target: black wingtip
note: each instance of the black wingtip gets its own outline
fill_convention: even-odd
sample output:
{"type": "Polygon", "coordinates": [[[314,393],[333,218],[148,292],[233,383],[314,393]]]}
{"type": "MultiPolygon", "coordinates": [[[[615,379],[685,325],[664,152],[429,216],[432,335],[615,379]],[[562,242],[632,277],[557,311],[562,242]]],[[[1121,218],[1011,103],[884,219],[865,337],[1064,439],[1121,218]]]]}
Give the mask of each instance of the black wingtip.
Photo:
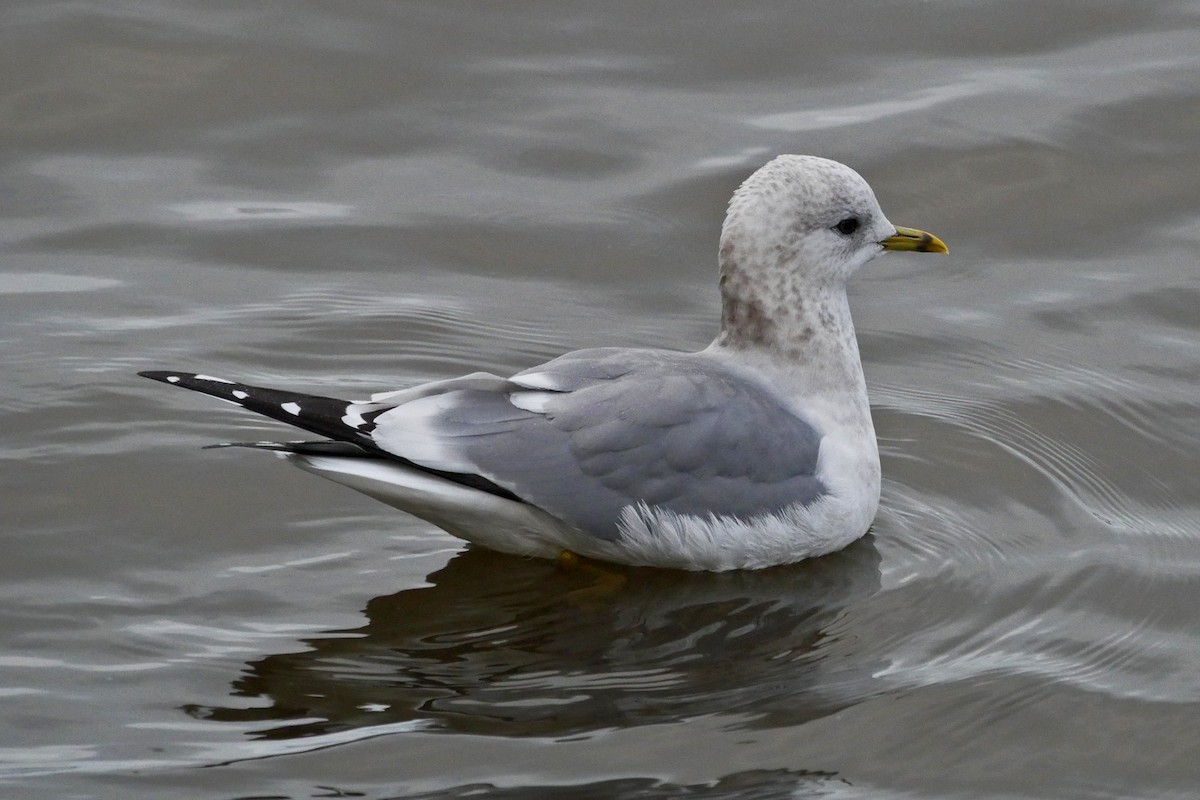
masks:
{"type": "Polygon", "coordinates": [[[350,427],[344,420],[350,402],[340,399],[256,386],[235,382],[205,374],[175,371],[152,370],[138,372],[139,376],[221,399],[262,415],[335,440],[351,442],[375,450],[361,424],[350,427]]]}
{"type": "Polygon", "coordinates": [[[302,455],[327,455],[347,457],[377,457],[376,453],[352,442],[325,440],[321,441],[292,441],[224,442],[207,445],[201,449],[243,448],[302,455]]]}
{"type": "Polygon", "coordinates": [[[191,373],[176,371],[149,370],[136,372],[138,376],[165,383],[178,383],[181,378],[190,377],[191,373]]]}

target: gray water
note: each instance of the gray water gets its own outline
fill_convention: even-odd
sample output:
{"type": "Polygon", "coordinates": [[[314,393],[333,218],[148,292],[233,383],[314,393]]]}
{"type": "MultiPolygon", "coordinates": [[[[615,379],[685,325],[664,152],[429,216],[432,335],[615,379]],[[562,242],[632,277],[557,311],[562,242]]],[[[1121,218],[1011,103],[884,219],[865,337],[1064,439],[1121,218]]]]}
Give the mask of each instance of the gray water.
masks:
{"type": "Polygon", "coordinates": [[[396,3],[8,2],[0,12],[0,532],[0,796],[41,798],[492,797],[1166,798],[1200,795],[1200,402],[1200,2],[1088,3],[396,3]],[[892,221],[933,231],[951,245],[950,257],[888,256],[860,273],[851,293],[883,456],[884,496],[872,535],[836,556],[760,573],[715,575],[614,569],[625,581],[469,548],[428,525],[255,452],[200,450],[211,442],[288,436],[278,424],[134,377],[136,369],[177,368],[314,392],[354,396],[476,370],[513,371],[586,344],[702,348],[714,335],[716,237],[730,191],[776,152],[814,153],[850,163],[871,182],[892,221]]]}

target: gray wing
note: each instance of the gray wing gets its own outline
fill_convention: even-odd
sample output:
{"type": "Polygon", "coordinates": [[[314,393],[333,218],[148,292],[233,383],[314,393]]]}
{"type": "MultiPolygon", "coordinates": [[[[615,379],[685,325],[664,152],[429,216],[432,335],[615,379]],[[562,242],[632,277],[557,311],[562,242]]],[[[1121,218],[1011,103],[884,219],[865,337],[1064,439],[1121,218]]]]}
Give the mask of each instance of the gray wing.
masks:
{"type": "Polygon", "coordinates": [[[585,532],[606,539],[616,539],[622,508],[639,503],[689,515],[727,515],[746,519],[818,498],[825,490],[816,473],[821,434],[790,411],[766,389],[699,355],[610,349],[576,352],[503,381],[478,388],[453,388],[405,402],[375,418],[371,435],[381,449],[431,469],[479,475],[585,532]]]}

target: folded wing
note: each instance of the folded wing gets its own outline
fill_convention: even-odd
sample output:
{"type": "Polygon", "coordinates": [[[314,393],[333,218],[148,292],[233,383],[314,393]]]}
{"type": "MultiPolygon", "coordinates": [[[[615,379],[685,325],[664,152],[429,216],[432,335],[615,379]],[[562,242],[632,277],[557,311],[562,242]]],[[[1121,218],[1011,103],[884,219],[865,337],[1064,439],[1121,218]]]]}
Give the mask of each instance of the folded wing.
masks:
{"type": "Polygon", "coordinates": [[[797,416],[764,387],[700,355],[602,349],[577,352],[489,387],[452,387],[405,402],[373,417],[371,436],[377,448],[430,470],[476,475],[587,533],[605,539],[616,539],[622,509],[641,503],[680,514],[747,518],[816,500],[826,490],[816,474],[821,435],[812,425],[797,416]]]}
{"type": "Polygon", "coordinates": [[[794,413],[766,387],[703,355],[608,348],[576,352],[507,379],[480,373],[353,401],[264,388],[183,372],[141,373],[146,377],[209,394],[342,443],[277,443],[255,443],[251,446],[297,453],[374,458],[397,462],[477,490],[535,506],[582,532],[607,540],[617,539],[623,509],[641,504],[687,516],[751,518],[815,500],[826,491],[817,473],[821,433],[794,413]]]}

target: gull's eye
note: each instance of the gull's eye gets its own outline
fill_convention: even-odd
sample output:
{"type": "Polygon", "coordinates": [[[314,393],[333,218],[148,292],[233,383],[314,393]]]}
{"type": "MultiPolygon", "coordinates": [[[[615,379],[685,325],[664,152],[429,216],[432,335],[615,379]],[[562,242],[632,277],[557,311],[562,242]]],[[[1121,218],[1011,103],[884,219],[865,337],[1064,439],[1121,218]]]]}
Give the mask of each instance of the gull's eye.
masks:
{"type": "Polygon", "coordinates": [[[849,217],[838,222],[834,227],[840,234],[847,236],[851,235],[860,227],[860,222],[858,218],[854,217],[849,217]]]}

